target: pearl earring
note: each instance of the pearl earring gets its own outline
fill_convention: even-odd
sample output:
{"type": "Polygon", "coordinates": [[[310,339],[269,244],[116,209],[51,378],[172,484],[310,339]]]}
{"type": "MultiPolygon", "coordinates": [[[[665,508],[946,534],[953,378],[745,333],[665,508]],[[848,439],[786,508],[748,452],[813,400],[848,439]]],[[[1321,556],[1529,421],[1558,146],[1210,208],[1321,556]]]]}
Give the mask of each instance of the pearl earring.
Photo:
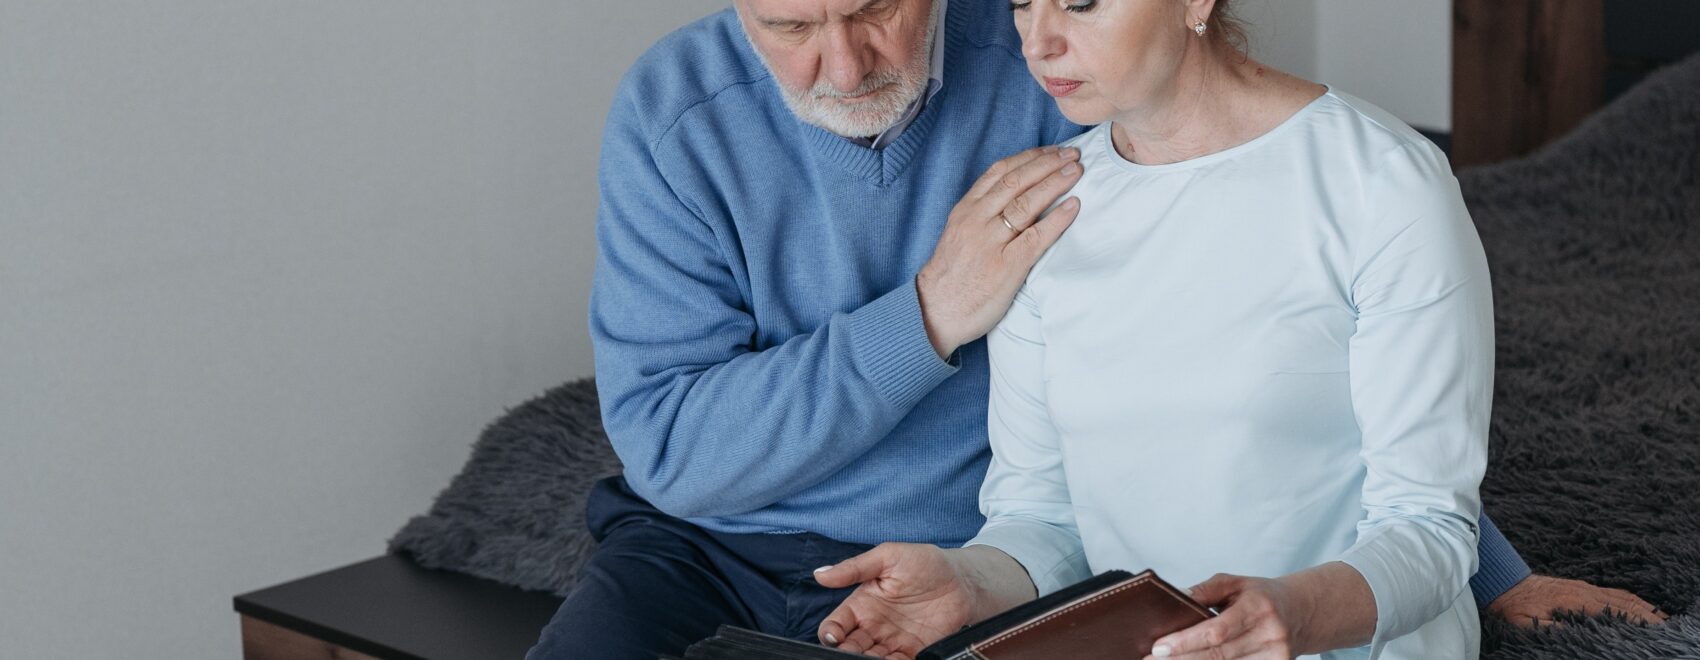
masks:
{"type": "Polygon", "coordinates": [[[1193,31],[1200,37],[1204,36],[1207,30],[1207,26],[1205,22],[1199,21],[1193,27],[1193,31]]]}

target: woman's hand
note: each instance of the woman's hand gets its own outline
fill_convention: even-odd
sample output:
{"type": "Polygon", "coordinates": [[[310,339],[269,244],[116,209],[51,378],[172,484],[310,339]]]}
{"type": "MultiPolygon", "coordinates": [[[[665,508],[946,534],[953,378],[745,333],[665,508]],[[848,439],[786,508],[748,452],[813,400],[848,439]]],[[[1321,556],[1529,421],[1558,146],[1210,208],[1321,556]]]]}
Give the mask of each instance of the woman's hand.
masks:
{"type": "Polygon", "coordinates": [[[1169,658],[1173,660],[1290,659],[1298,655],[1365,644],[1372,638],[1377,620],[1373,594],[1360,574],[1346,564],[1334,562],[1275,579],[1219,574],[1191,589],[1191,596],[1204,606],[1216,606],[1221,615],[1156,641],[1150,658],[1169,658]],[[1325,597],[1329,607],[1318,607],[1325,597]]]}
{"type": "Polygon", "coordinates": [[[928,544],[885,543],[866,553],[816,572],[817,582],[832,588],[861,585],[823,621],[818,632],[821,641],[844,650],[891,658],[910,659],[922,649],[970,624],[1034,598],[1036,589],[1023,566],[999,549],[982,545],[946,550],[928,544]]]}
{"type": "Polygon", "coordinates": [[[823,621],[817,634],[829,646],[880,657],[911,658],[924,647],[962,628],[974,610],[974,591],[952,561],[949,551],[927,544],[885,543],[863,554],[816,572],[816,580],[824,586],[838,588],[860,583],[859,587],[823,621]]]}
{"type": "Polygon", "coordinates": [[[1298,620],[1304,617],[1307,604],[1292,589],[1278,580],[1219,574],[1190,590],[1194,599],[1207,606],[1227,604],[1219,616],[1157,640],[1149,657],[1194,660],[1219,660],[1246,658],[1289,660],[1297,655],[1294,639],[1298,620]]]}

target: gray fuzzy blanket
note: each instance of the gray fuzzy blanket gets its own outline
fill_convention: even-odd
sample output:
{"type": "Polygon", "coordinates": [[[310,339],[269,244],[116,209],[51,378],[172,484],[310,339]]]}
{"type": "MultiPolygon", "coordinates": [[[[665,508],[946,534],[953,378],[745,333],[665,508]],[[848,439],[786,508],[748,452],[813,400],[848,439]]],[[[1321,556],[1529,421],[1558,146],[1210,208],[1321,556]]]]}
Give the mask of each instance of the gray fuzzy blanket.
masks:
{"type": "Polygon", "coordinates": [[[1676,616],[1662,627],[1642,629],[1606,620],[1578,622],[1560,629],[1525,635],[1494,620],[1485,632],[1484,658],[1700,658],[1700,410],[1700,62],[1700,55],[1656,73],[1559,142],[1525,159],[1458,173],[1487,252],[1494,280],[1498,352],[1489,470],[1483,485],[1483,501],[1503,532],[1536,571],[1628,589],[1676,616]]]}
{"type": "MultiPolygon", "coordinates": [[[[1629,589],[1674,615],[1665,625],[1643,628],[1609,618],[1572,618],[1562,627],[1527,633],[1492,618],[1484,622],[1484,659],[1501,660],[1548,658],[1700,658],[1700,56],[1657,73],[1565,139],[1528,158],[1458,173],[1493,269],[1497,314],[1498,356],[1490,463],[1483,498],[1502,530],[1538,572],[1629,589]]],[[[583,501],[593,480],[620,470],[600,426],[593,382],[566,383],[507,413],[481,435],[466,466],[425,515],[412,519],[391,539],[390,550],[409,554],[426,566],[465,572],[526,589],[565,593],[593,543],[584,530],[583,501]]]]}

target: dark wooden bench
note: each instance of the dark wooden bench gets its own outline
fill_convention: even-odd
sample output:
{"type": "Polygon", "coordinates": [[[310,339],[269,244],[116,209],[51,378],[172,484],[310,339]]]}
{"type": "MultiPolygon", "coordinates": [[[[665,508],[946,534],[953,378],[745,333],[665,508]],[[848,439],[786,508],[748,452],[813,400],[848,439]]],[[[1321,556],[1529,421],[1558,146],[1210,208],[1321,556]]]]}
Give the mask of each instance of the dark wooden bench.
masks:
{"type": "Polygon", "coordinates": [[[561,603],[559,596],[526,591],[458,573],[426,569],[399,555],[387,555],[234,597],[234,608],[240,615],[245,660],[393,659],[398,660],[489,660],[522,658],[561,603]]]}

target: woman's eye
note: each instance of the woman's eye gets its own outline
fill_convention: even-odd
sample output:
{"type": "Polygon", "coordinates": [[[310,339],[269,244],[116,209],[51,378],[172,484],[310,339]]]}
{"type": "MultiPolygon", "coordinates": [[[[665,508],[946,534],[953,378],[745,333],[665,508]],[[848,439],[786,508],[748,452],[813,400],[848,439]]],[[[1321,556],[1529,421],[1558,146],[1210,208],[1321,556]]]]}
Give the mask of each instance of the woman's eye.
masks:
{"type": "MultiPolygon", "coordinates": [[[[1088,12],[1095,8],[1097,4],[1097,0],[1083,0],[1085,1],[1070,2],[1063,5],[1063,9],[1070,12],[1079,13],[1088,12]]],[[[1021,11],[1029,8],[1032,0],[1015,0],[1010,2],[1010,9],[1013,11],[1021,11]]]]}

